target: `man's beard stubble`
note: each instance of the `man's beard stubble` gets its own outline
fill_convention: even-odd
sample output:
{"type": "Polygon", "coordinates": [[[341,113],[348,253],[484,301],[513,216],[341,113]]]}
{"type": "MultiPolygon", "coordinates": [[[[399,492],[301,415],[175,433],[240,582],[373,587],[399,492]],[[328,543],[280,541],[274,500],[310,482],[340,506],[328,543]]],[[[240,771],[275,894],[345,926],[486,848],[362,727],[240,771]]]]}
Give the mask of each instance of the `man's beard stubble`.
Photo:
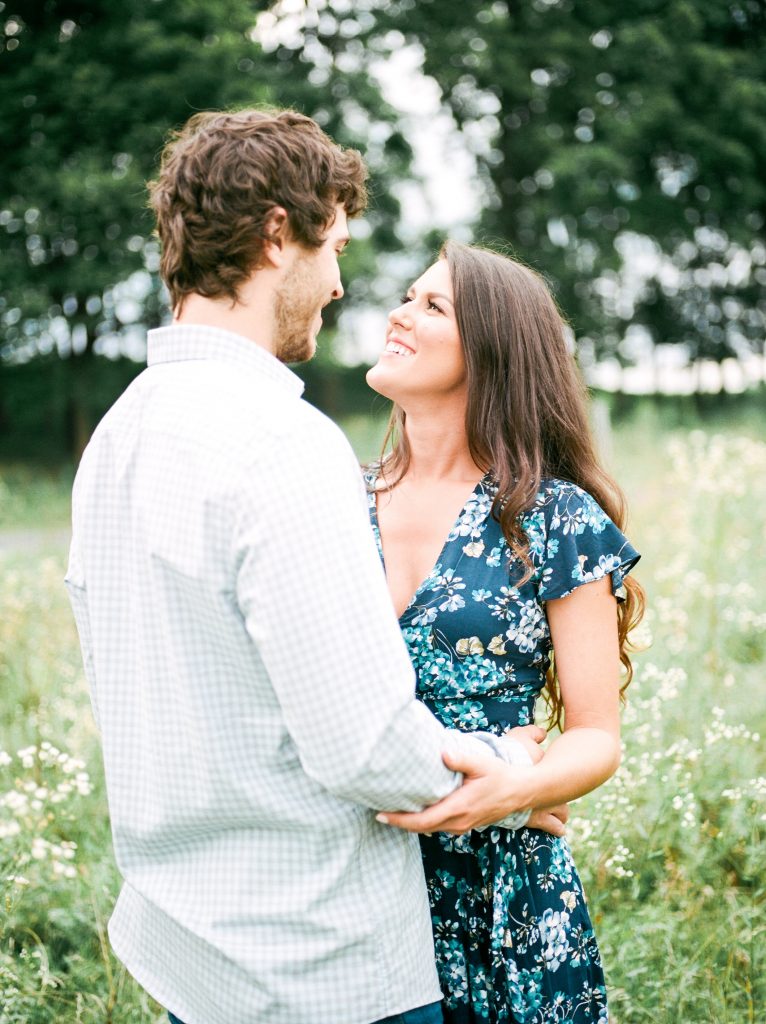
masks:
{"type": "Polygon", "coordinates": [[[313,277],[310,256],[297,259],[276,295],[275,304],[275,355],[282,363],[298,363],[310,360],[315,352],[315,338],[312,332],[312,327],[321,310],[321,301],[312,289],[313,277]]]}

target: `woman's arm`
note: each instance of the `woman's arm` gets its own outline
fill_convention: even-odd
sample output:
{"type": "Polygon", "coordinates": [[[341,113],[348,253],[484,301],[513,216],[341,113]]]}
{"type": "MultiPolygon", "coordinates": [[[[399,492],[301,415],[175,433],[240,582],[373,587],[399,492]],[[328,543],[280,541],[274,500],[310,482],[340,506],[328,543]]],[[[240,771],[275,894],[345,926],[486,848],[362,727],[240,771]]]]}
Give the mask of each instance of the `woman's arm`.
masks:
{"type": "Polygon", "coordinates": [[[619,722],[619,658],[616,606],[609,577],[581,586],[568,596],[546,603],[565,715],[565,728],[536,765],[525,768],[496,763],[488,773],[484,761],[473,763],[473,759],[445,755],[446,766],[465,775],[464,784],[447,798],[418,814],[385,814],[384,819],[391,825],[417,832],[447,831],[458,834],[499,820],[523,808],[549,808],[580,797],[610,778],[620,763],[619,722]]]}
{"type": "Polygon", "coordinates": [[[609,577],[580,587],[566,597],[548,602],[546,610],[551,631],[565,718],[564,732],[552,743],[541,762],[534,766],[535,777],[530,795],[533,807],[573,800],[596,788],[615,773],[620,761],[619,653],[616,602],[609,577]]]}

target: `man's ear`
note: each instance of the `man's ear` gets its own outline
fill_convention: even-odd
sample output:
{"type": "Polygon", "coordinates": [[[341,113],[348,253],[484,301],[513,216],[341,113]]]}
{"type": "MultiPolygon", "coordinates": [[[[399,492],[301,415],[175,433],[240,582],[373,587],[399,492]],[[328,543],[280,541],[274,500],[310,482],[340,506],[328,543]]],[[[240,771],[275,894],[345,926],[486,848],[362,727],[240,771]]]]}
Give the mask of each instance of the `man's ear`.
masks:
{"type": "Polygon", "coordinates": [[[282,206],[275,206],[270,212],[264,224],[264,233],[265,237],[262,252],[262,263],[275,267],[281,267],[284,261],[285,245],[289,235],[289,224],[287,211],[282,206]]]}

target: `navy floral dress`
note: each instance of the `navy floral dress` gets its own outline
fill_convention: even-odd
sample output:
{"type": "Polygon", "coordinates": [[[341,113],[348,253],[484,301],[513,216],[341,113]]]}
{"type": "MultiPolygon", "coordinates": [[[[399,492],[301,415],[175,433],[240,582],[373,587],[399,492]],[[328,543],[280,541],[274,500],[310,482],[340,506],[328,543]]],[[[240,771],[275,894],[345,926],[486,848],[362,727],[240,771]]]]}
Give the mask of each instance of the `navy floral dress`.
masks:
{"type": "MultiPolygon", "coordinates": [[[[581,585],[610,575],[614,594],[620,597],[624,578],[640,556],[591,496],[571,483],[557,479],[544,480],[532,508],[522,518],[535,572],[527,582],[516,585],[524,574],[518,558],[509,558],[509,549],[490,508],[497,489],[488,473],[474,489],[446,540],[435,567],[421,585],[399,621],[416,670],[418,696],[445,726],[465,731],[485,730],[500,734],[511,727],[533,723],[536,700],[543,686],[552,647],[544,602],[565,596],[581,585]]],[[[598,950],[583,893],[567,842],[537,830],[494,827],[457,837],[444,833],[420,837],[431,906],[437,962],[447,1024],[505,1024],[582,1024],[608,1021],[605,984],[598,950]]],[[[375,497],[376,471],[367,474],[371,522],[382,558],[375,497]]]]}

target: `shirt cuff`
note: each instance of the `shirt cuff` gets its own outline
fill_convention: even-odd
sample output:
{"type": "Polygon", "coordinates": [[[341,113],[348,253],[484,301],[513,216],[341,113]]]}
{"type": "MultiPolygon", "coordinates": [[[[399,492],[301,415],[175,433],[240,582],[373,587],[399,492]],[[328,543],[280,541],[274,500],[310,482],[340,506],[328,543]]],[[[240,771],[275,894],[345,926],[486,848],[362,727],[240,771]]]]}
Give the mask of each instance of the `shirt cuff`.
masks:
{"type": "MultiPolygon", "coordinates": [[[[533,762],[531,757],[524,746],[517,741],[506,737],[500,737],[484,732],[475,732],[470,735],[475,736],[491,747],[494,753],[510,765],[525,766],[532,766],[533,762]]],[[[483,831],[488,828],[501,827],[516,830],[526,826],[532,812],[531,808],[511,813],[499,821],[480,827],[475,831],[483,831]]]]}

